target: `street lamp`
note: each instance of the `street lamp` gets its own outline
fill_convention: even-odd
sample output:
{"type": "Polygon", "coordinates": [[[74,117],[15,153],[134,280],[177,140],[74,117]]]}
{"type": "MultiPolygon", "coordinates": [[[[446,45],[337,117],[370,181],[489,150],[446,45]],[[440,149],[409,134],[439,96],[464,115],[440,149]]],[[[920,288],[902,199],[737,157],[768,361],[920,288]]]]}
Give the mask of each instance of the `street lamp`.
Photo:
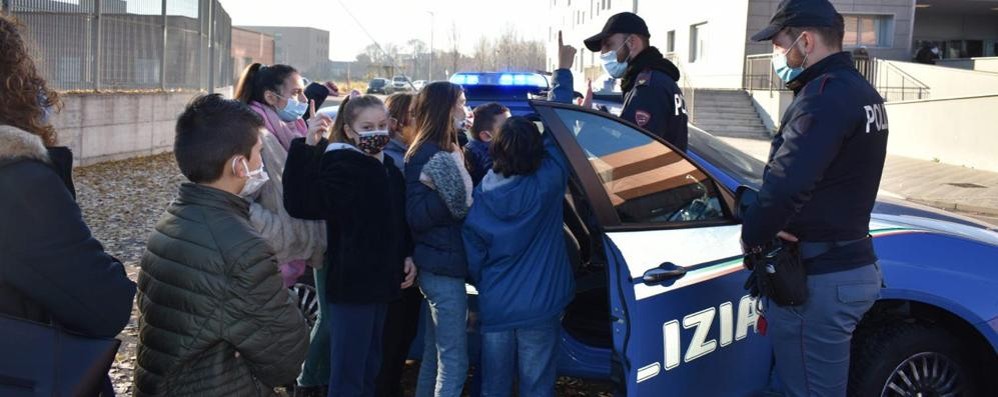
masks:
{"type": "Polygon", "coordinates": [[[428,72],[427,83],[432,82],[432,74],[434,54],[434,31],[435,27],[434,23],[435,19],[435,13],[431,11],[426,11],[431,17],[430,47],[428,72]]]}

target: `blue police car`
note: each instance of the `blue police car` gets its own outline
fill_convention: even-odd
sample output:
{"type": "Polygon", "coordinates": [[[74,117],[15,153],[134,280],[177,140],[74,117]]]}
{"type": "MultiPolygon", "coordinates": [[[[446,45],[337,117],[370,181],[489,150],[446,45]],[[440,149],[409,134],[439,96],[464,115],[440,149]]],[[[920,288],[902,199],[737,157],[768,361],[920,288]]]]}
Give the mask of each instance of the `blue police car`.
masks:
{"type": "MultiPolygon", "coordinates": [[[[537,74],[497,73],[455,74],[450,81],[463,85],[470,105],[498,100],[517,114],[535,118],[544,134],[552,134],[574,170],[565,195],[565,235],[577,281],[576,297],[564,313],[559,374],[613,381],[622,396],[692,395],[701,396],[753,396],[773,387],[771,343],[758,327],[759,304],[742,288],[748,273],[743,271],[739,222],[733,212],[738,187],[759,187],[764,164],[691,125],[688,153],[681,153],[640,127],[611,115],[570,105],[530,99],[548,89],[547,79],[537,74]]],[[[998,395],[998,231],[991,225],[885,197],[877,203],[870,226],[886,283],[880,299],[855,332],[849,394],[860,396],[998,395]]]]}

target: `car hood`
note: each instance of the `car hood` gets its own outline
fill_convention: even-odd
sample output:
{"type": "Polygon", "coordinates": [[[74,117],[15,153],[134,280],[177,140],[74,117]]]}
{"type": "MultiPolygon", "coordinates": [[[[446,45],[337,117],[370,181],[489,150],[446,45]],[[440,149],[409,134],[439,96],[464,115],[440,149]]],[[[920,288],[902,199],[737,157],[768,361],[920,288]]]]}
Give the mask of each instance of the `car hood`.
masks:
{"type": "Polygon", "coordinates": [[[954,235],[992,245],[998,246],[998,227],[967,217],[922,205],[894,198],[881,196],[875,205],[871,219],[871,230],[887,228],[900,228],[924,230],[944,234],[954,235]]]}

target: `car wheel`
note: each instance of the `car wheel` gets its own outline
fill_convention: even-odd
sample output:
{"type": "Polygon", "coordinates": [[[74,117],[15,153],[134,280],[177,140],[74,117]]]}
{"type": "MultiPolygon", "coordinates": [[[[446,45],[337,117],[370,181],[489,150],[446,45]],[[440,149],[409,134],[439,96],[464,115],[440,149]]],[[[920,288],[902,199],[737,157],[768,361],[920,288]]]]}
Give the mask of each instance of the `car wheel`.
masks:
{"type": "Polygon", "coordinates": [[[981,386],[979,376],[972,365],[971,352],[957,337],[942,328],[915,323],[904,323],[895,325],[888,325],[880,329],[857,334],[852,347],[849,389],[849,396],[879,396],[883,397],[906,396],[975,396],[981,386]]]}

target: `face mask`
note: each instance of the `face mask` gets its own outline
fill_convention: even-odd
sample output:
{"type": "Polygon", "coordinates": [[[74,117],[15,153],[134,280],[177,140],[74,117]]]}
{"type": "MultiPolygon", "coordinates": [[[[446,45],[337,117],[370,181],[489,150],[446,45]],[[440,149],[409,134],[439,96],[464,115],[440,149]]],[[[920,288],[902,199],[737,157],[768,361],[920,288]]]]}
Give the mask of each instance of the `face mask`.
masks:
{"type": "Polygon", "coordinates": [[[460,115],[454,116],[454,126],[456,130],[462,131],[467,129],[467,116],[466,111],[462,111],[460,115]]]}
{"type": "MultiPolygon", "coordinates": [[[[264,171],[264,167],[262,163],[259,169],[252,171],[249,170],[247,161],[243,158],[242,164],[247,173],[248,178],[239,195],[240,197],[249,198],[256,194],[269,179],[269,175],[264,171]]],[[[234,159],[233,164],[234,171],[236,165],[234,159]]]]}
{"type": "Polygon", "coordinates": [[[774,54],[772,58],[772,62],[775,73],[780,79],[786,83],[788,83],[798,77],[804,70],[808,54],[806,54],[801,65],[797,67],[791,67],[788,65],[787,54],[794,49],[796,44],[804,34],[802,33],[791,45],[786,53],[782,53],[774,54]]]}
{"type": "Polygon", "coordinates": [[[308,108],[308,104],[298,101],[296,98],[288,97],[286,106],[282,109],[277,109],[276,111],[279,118],[285,122],[291,122],[296,120],[302,118],[308,108]]]}
{"type": "Polygon", "coordinates": [[[626,41],[617,49],[606,53],[600,54],[600,58],[607,73],[614,78],[620,78],[625,74],[628,64],[626,60],[623,62],[618,62],[618,54],[619,50],[624,48],[626,41]]]}
{"type": "Polygon", "coordinates": [[[379,131],[362,132],[358,133],[358,140],[357,147],[369,155],[375,155],[381,152],[390,141],[390,133],[386,130],[377,130],[379,131]]]}

